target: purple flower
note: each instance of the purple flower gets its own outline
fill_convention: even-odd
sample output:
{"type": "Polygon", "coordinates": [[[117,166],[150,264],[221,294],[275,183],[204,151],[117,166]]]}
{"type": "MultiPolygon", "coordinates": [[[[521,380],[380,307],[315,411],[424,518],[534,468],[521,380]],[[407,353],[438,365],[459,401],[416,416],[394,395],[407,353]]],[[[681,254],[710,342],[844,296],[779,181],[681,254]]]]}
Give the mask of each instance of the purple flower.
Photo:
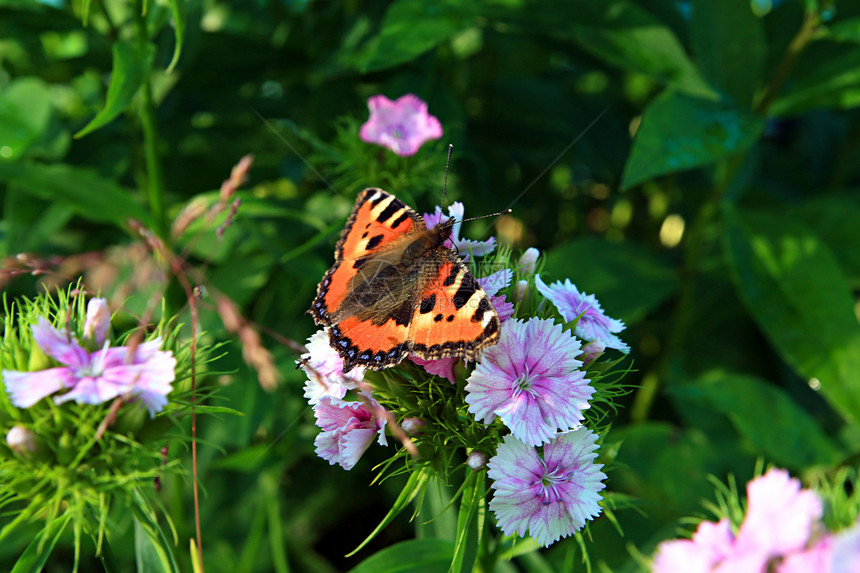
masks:
{"type": "Polygon", "coordinates": [[[602,498],[598,493],[606,486],[601,482],[607,477],[601,472],[602,464],[595,464],[597,435],[581,426],[575,430],[559,434],[543,447],[543,456],[533,447],[509,434],[499,447],[496,455],[490,460],[488,476],[495,481],[492,486],[495,491],[490,506],[503,532],[508,535],[516,531],[521,537],[527,532],[540,543],[545,546],[574,533],[602,511],[598,503],[602,498]]]}
{"type": "Polygon", "coordinates": [[[600,356],[602,355],[605,350],[605,345],[602,340],[596,339],[583,346],[582,353],[579,357],[585,366],[589,365],[600,356]]]}
{"type": "MultiPolygon", "coordinates": [[[[6,390],[13,404],[20,408],[29,408],[45,397],[63,390],[69,391],[54,397],[54,401],[58,404],[73,400],[83,404],[98,404],[120,396],[141,399],[152,416],[167,404],[166,395],[171,391],[175,373],[176,361],[171,352],[159,350],[162,343],[160,338],[139,344],[130,355],[131,346],[110,348],[107,342],[97,351],[90,353],[67,332],[62,332],[53,327],[46,318],[40,317],[32,329],[33,339],[46,354],[65,366],[32,372],[3,370],[3,378],[6,390]]],[[[106,333],[109,317],[101,304],[89,304],[87,316],[88,332],[97,339],[106,333]]]]}
{"type": "MultiPolygon", "coordinates": [[[[822,516],[822,502],[814,492],[801,489],[799,481],[791,478],[786,470],[772,469],[767,474],[751,481],[747,486],[748,512],[736,536],[733,535],[726,519],[717,523],[703,522],[691,540],[675,540],[661,543],[653,568],[654,573],[708,572],[723,573],[765,573],[772,562],[780,558],[804,552],[810,539],[813,526],[822,516]]],[[[812,562],[821,556],[811,555],[796,556],[797,563],[812,562]]]]}
{"type": "Polygon", "coordinates": [[[505,295],[496,294],[501,290],[508,287],[512,279],[513,274],[510,269],[503,269],[490,275],[477,279],[477,281],[485,291],[490,298],[491,302],[499,317],[501,323],[506,322],[514,313],[514,307],[513,303],[507,301],[505,295]]]}
{"type": "Polygon", "coordinates": [[[478,365],[467,380],[465,401],[469,404],[469,411],[488,424],[498,415],[516,437],[528,444],[537,445],[551,440],[557,430],[566,430],[578,424],[584,417],[582,411],[589,407],[588,402],[594,392],[580,367],[582,363],[575,358],[580,352],[580,343],[552,321],[535,318],[525,322],[516,319],[508,321],[502,328],[499,343],[484,351],[478,365]]]}
{"type": "Polygon", "coordinates": [[[317,424],[323,431],[315,438],[316,453],[332,465],[339,464],[346,470],[350,470],[373,441],[377,434],[379,445],[387,445],[384,429],[386,422],[385,418],[378,415],[381,411],[381,406],[372,398],[365,396],[363,401],[347,402],[333,396],[322,396],[314,408],[317,424]]]}
{"type": "Polygon", "coordinates": [[[427,229],[431,229],[442,222],[452,218],[457,221],[453,226],[451,236],[443,245],[457,251],[463,260],[468,260],[470,255],[483,256],[493,252],[496,242],[495,237],[491,237],[485,241],[480,241],[461,239],[459,234],[464,216],[464,205],[460,202],[455,202],[448,206],[448,215],[443,215],[441,207],[437,206],[433,213],[425,213],[423,216],[427,229]]]}
{"type": "Polygon", "coordinates": [[[304,396],[312,406],[316,403],[325,395],[343,399],[347,390],[355,389],[364,376],[365,371],[364,367],[356,367],[346,374],[343,373],[343,361],[335,349],[330,346],[328,329],[321,329],[310,337],[306,346],[308,352],[302,355],[299,364],[308,377],[304,390],[304,396]]]}
{"type": "Polygon", "coordinates": [[[836,533],[833,537],[832,551],[830,563],[830,573],[851,573],[860,571],[860,520],[853,526],[845,530],[836,533]]]}
{"type": "Polygon", "coordinates": [[[614,348],[626,354],[630,352],[630,347],[619,339],[615,334],[624,330],[625,326],[622,321],[610,318],[606,315],[595,296],[582,293],[567,278],[564,283],[559,281],[550,285],[546,285],[537,274],[535,281],[538,291],[556,306],[564,319],[569,322],[575,320],[579,317],[575,330],[575,334],[586,341],[601,340],[607,348],[614,348]]]}
{"type": "MultiPolygon", "coordinates": [[[[830,535],[826,535],[821,538],[811,547],[803,551],[792,553],[785,557],[776,569],[776,573],[832,573],[837,570],[831,566],[833,554],[834,537],[830,535]]],[[[860,562],[857,562],[854,569],[844,569],[846,573],[850,571],[858,571],[857,566],[860,566],[860,562]]]]}
{"type": "Polygon", "coordinates": [[[443,131],[439,120],[428,113],[427,104],[413,94],[406,94],[393,102],[383,95],[372,96],[367,100],[371,118],[361,126],[360,136],[363,141],[380,145],[389,149],[398,155],[406,157],[415,154],[425,141],[442,137],[443,131]]]}

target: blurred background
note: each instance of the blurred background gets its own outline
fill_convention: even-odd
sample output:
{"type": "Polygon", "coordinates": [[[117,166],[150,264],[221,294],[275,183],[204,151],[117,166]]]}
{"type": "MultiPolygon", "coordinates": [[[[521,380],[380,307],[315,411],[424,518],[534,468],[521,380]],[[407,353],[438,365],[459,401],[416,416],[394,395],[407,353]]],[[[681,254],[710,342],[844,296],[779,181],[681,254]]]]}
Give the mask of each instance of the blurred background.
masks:
{"type": "MultiPolygon", "coordinates": [[[[345,558],[385,515],[404,483],[395,478],[372,486],[373,466],[389,453],[373,447],[350,473],[315,456],[313,416],[302,395],[303,373],[295,368],[301,345],[316,329],[307,310],[357,192],[368,185],[385,187],[425,213],[440,203],[447,144],[455,145],[447,192],[472,216],[514,209],[491,228],[487,220],[467,224],[466,238],[495,237],[516,250],[537,246],[545,255],[544,280],[570,279],[626,324],[634,372],[606,442],[619,447],[607,488],[624,508],[591,524],[588,554],[596,571],[638,571],[659,540],[677,535],[679,517],[706,513],[701,501],[714,499],[709,476],[746,482],[760,463],[775,463],[810,481],[856,466],[860,443],[860,193],[860,3],[846,1],[648,0],[312,1],[0,1],[0,253],[4,257],[2,286],[6,300],[83,278],[88,289],[104,293],[129,325],[151,310],[153,294],[166,292],[166,310],[190,325],[185,292],[129,219],[136,220],[187,261],[194,284],[205,285],[200,300],[202,343],[225,343],[203,384],[216,391],[212,400],[246,415],[201,418],[199,458],[204,554],[208,571],[345,571],[381,548],[415,536],[450,536],[456,531],[449,517],[431,509],[410,523],[408,510],[353,558],[345,558]],[[367,119],[367,97],[380,93],[393,99],[414,92],[441,122],[446,135],[406,160],[358,139],[358,126],[367,119]],[[228,211],[211,221],[199,215],[218,201],[218,189],[242,155],[255,155],[233,222],[217,236],[228,211]],[[214,293],[233,301],[260,343],[226,327],[214,293]]],[[[186,546],[194,531],[190,478],[166,479],[161,497],[177,529],[179,566],[191,571],[186,546]]],[[[575,539],[506,562],[502,571],[585,570],[575,539]]],[[[134,564],[134,532],[130,516],[116,507],[111,541],[120,563],[134,564]]],[[[0,569],[11,567],[38,527],[21,529],[0,547],[0,569]]],[[[44,570],[67,571],[73,552],[70,532],[44,570]]],[[[100,567],[85,542],[82,571],[100,567]]],[[[173,442],[170,456],[190,460],[190,452],[173,442]]]]}

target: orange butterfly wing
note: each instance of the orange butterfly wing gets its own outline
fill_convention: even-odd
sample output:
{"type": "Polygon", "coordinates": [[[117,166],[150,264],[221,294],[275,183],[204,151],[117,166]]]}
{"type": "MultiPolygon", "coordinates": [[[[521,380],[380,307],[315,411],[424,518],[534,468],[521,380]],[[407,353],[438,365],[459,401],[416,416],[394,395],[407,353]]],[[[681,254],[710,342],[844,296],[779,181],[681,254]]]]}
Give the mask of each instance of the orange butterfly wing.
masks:
{"type": "Polygon", "coordinates": [[[379,327],[368,321],[363,322],[353,316],[334,324],[331,317],[348,295],[350,281],[358,272],[356,261],[371,254],[384,251],[387,246],[406,235],[425,229],[423,218],[404,203],[389,193],[377,188],[369,188],[360,193],[335,250],[335,263],[323,278],[318,287],[317,296],[310,310],[317,323],[330,327],[330,342],[343,358],[346,372],[356,365],[365,365],[371,368],[380,369],[400,362],[408,350],[408,323],[396,317],[392,317],[379,327]]]}
{"type": "Polygon", "coordinates": [[[343,359],[345,373],[358,365],[377,370],[398,364],[410,351],[425,359],[436,359],[448,356],[461,356],[472,360],[484,348],[498,342],[500,323],[499,318],[488,297],[469,270],[451,249],[440,246],[427,251],[427,256],[421,259],[420,279],[415,285],[415,290],[398,303],[390,315],[365,321],[353,314],[338,321],[334,318],[341,304],[349,297],[351,280],[359,273],[359,267],[375,255],[383,253],[408,235],[426,230],[425,223],[420,215],[394,196],[380,189],[372,188],[363,191],[359,196],[335,250],[335,263],[319,284],[316,297],[310,311],[317,323],[330,327],[330,342],[343,359]]]}
{"type": "Polygon", "coordinates": [[[457,356],[474,359],[481,350],[496,343],[500,332],[500,320],[488,296],[478,283],[474,276],[452,250],[440,246],[435,254],[434,272],[424,283],[420,299],[412,318],[409,337],[412,352],[426,360],[457,356]]]}

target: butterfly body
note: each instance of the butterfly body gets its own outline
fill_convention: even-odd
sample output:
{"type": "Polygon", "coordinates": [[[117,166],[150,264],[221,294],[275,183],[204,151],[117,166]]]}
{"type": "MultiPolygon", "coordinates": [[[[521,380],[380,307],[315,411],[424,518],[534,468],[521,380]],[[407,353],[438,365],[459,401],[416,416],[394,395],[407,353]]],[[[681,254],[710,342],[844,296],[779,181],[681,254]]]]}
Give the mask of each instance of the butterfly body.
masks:
{"type": "Polygon", "coordinates": [[[449,219],[428,230],[422,217],[394,196],[380,189],[370,188],[360,193],[335,250],[335,264],[324,276],[310,311],[317,323],[329,327],[330,342],[343,359],[345,373],[357,365],[376,370],[396,365],[410,352],[422,358],[462,357],[473,359],[484,348],[498,342],[500,321],[488,297],[456,253],[443,245],[452,233],[454,221],[449,219]]]}

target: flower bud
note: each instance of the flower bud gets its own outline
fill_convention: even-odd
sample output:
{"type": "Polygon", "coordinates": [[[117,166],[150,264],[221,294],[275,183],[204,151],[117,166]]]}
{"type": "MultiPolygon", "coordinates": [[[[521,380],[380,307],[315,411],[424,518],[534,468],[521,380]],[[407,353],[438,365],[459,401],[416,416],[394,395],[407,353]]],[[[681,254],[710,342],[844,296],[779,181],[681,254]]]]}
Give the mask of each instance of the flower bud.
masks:
{"type": "Polygon", "coordinates": [[[536,263],[539,257],[540,253],[538,249],[532,247],[529,248],[523,253],[518,262],[518,270],[521,275],[530,275],[534,274],[536,263]]]}
{"type": "Polygon", "coordinates": [[[6,436],[6,442],[11,450],[20,456],[25,457],[30,457],[37,452],[38,448],[37,436],[30,430],[20,425],[15,425],[9,431],[6,436]]]}
{"type": "Polygon", "coordinates": [[[88,340],[94,340],[97,345],[101,346],[104,342],[110,323],[110,311],[108,307],[107,300],[103,298],[93,298],[88,303],[85,323],[84,328],[84,338],[88,340]]]}
{"type": "Polygon", "coordinates": [[[416,435],[422,432],[422,428],[425,424],[423,420],[415,417],[409,417],[404,419],[401,423],[401,427],[406,434],[411,435],[416,435]]]}
{"type": "Polygon", "coordinates": [[[588,343],[582,347],[582,353],[577,358],[582,361],[584,366],[587,366],[599,357],[606,349],[604,342],[599,339],[595,339],[588,343]]]}
{"type": "Polygon", "coordinates": [[[528,281],[524,280],[521,280],[517,282],[515,289],[515,299],[517,303],[522,302],[524,298],[528,295],[529,285],[528,281]]]}
{"type": "Polygon", "coordinates": [[[474,471],[478,471],[482,469],[486,466],[488,461],[485,453],[476,450],[470,453],[467,458],[466,464],[470,469],[474,471]]]}

